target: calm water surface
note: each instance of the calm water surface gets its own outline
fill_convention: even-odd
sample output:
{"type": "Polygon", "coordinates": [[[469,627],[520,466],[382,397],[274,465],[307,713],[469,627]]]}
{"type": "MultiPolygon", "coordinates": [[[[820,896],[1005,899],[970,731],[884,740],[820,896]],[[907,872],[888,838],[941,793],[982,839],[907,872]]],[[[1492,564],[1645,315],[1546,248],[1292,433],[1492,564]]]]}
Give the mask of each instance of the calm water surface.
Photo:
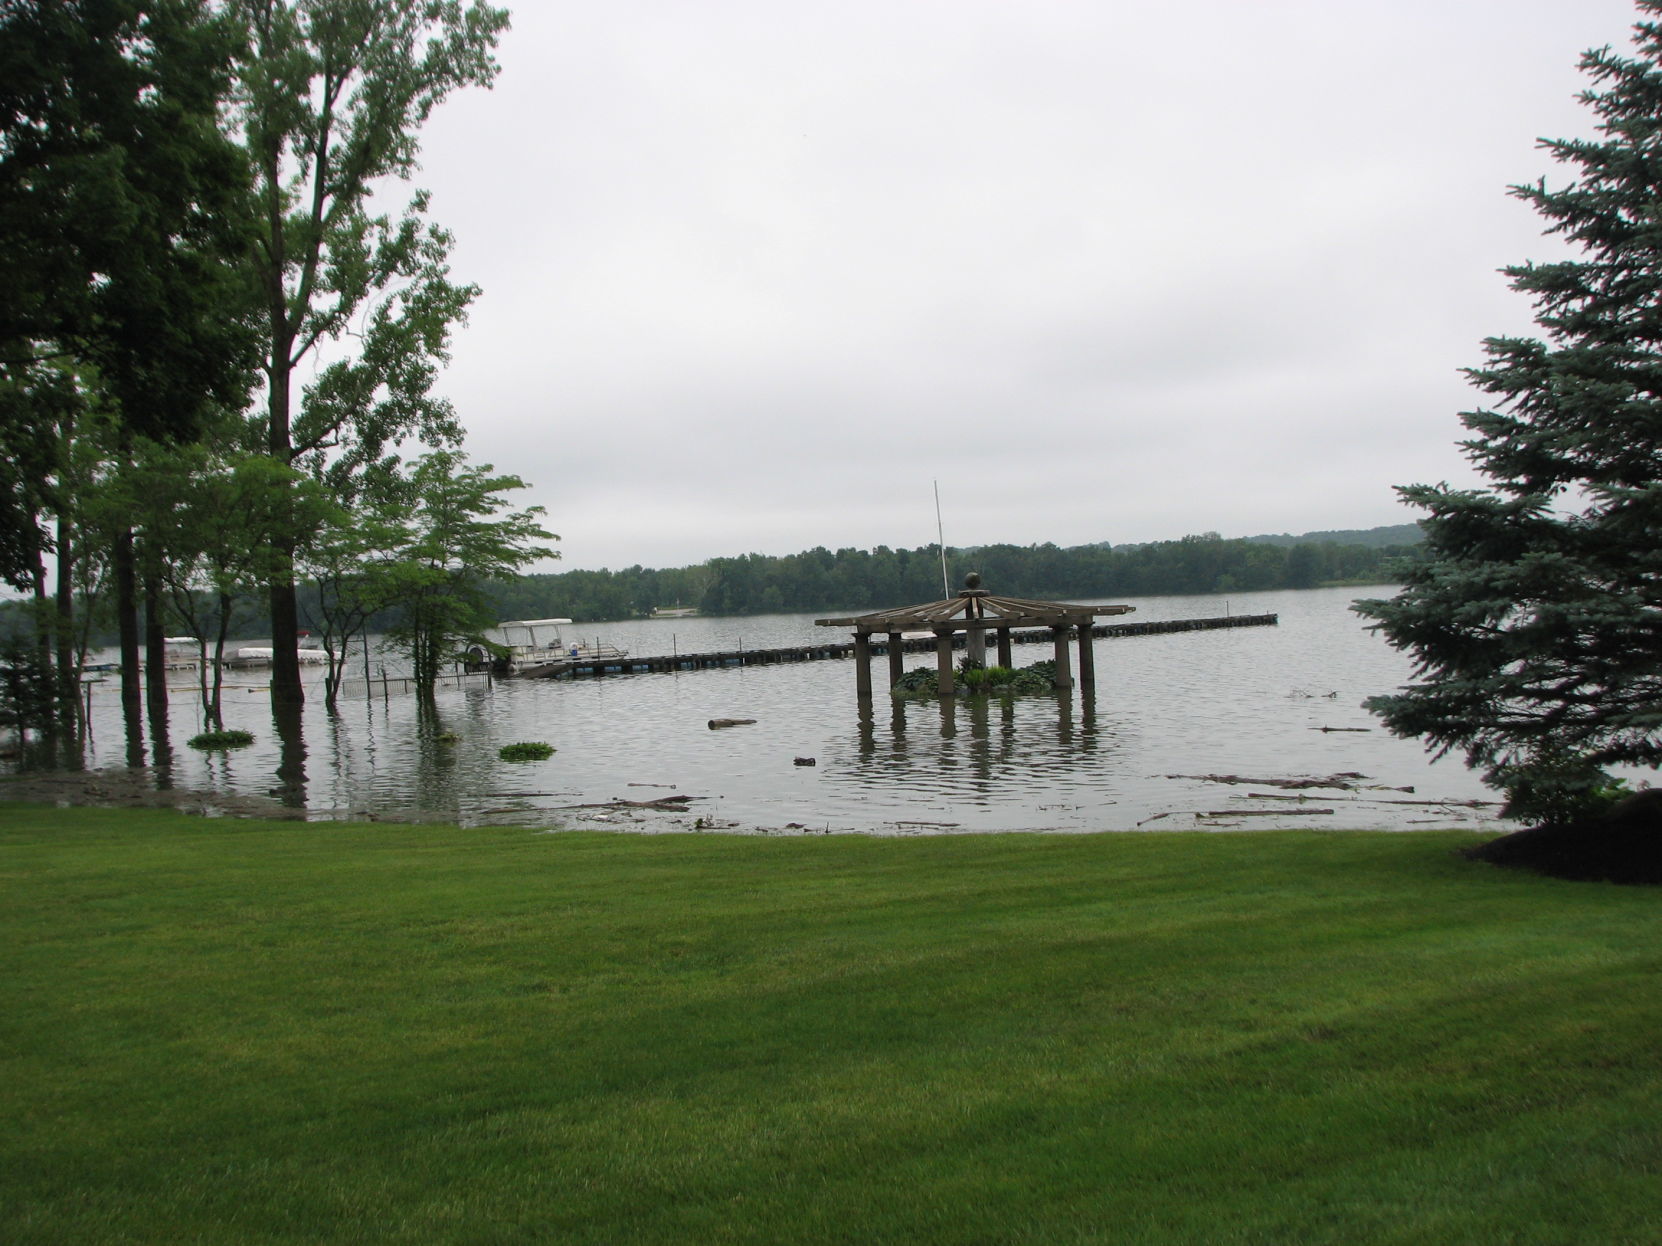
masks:
{"type": "MultiPolygon", "coordinates": [[[[1140,599],[1137,620],[1276,612],[1280,626],[1097,640],[1095,694],[972,701],[877,701],[872,713],[859,713],[851,661],[617,676],[577,681],[499,681],[440,691],[437,722],[422,720],[408,695],[357,692],[330,718],[316,689],[305,711],[303,775],[292,768],[281,779],[264,671],[235,677],[225,722],[256,733],[254,747],[206,757],[182,745],[200,725],[188,686],[179,687],[172,706],[173,782],[178,787],[302,801],[311,817],[436,817],[471,825],[498,823],[674,831],[703,820],[717,829],[908,834],[1017,830],[1451,826],[1494,827],[1493,810],[1456,804],[1490,795],[1454,758],[1432,765],[1418,743],[1388,736],[1359,706],[1364,698],[1405,682],[1408,662],[1364,629],[1347,605],[1358,596],[1391,595],[1383,588],[1140,599]],[[1318,793],[1304,802],[1264,798],[1289,792],[1259,783],[1226,784],[1194,776],[1231,775],[1260,780],[1327,776],[1357,772],[1368,790],[1318,793]],[[558,750],[548,762],[501,762],[500,746],[520,740],[544,740],[558,750]],[[571,806],[689,796],[686,813],[571,806]],[[756,725],[711,731],[712,718],[753,718],[756,725]]],[[[567,627],[566,634],[600,638],[641,654],[769,647],[847,638],[795,614],[733,619],[651,620],[567,627]]],[[[95,689],[93,767],[125,764],[116,689],[112,682],[95,689]]],[[[1049,656],[1048,645],[1016,646],[1017,666],[1049,656]]],[[[933,655],[909,655],[909,665],[931,663],[933,655]]],[[[887,659],[875,660],[881,688],[887,659]]]]}

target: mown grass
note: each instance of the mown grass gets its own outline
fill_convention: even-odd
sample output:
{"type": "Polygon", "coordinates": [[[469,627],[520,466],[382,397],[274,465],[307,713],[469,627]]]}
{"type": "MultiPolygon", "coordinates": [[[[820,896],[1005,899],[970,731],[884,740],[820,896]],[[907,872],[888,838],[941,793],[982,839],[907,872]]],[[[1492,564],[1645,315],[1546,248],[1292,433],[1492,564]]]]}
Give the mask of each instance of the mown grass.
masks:
{"type": "Polygon", "coordinates": [[[207,821],[163,813],[0,806],[0,1241],[29,1242],[933,1242],[1653,1242],[1662,1230],[1662,893],[1506,873],[1453,856],[1468,835],[1300,833],[944,837],[912,840],[535,835],[524,830],[207,821]]]}

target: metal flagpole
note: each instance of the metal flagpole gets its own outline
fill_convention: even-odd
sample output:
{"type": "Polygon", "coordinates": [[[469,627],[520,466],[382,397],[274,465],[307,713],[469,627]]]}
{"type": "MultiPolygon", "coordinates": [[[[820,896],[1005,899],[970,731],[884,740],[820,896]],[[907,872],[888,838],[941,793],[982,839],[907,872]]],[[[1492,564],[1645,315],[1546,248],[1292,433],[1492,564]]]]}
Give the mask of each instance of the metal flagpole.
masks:
{"type": "Polygon", "coordinates": [[[951,591],[948,579],[947,566],[944,541],[944,530],[942,525],[938,481],[934,481],[935,504],[937,515],[938,543],[940,555],[944,597],[951,597],[951,591]]]}

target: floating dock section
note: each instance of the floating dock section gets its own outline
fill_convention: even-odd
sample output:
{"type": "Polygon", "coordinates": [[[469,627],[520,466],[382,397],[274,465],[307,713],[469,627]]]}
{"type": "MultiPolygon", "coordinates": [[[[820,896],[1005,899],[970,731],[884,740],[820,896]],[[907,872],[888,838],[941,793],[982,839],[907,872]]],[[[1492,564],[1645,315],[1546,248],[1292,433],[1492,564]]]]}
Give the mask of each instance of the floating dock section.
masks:
{"type": "MultiPolygon", "coordinates": [[[[765,665],[850,658],[856,646],[850,641],[777,648],[676,654],[648,657],[626,656],[571,661],[552,665],[544,677],[598,676],[650,672],[666,672],[737,666],[765,665]]],[[[1278,614],[1264,614],[1093,625],[1091,631],[1094,638],[1113,638],[1277,625],[1278,614]]],[[[1054,638],[1049,629],[1011,631],[1012,643],[1052,643],[1054,638]]],[[[932,636],[901,640],[903,652],[936,652],[936,638],[932,636]]],[[[869,648],[875,654],[887,652],[888,643],[874,635],[869,648]]],[[[955,647],[964,648],[966,639],[961,635],[955,638],[955,647]]]]}

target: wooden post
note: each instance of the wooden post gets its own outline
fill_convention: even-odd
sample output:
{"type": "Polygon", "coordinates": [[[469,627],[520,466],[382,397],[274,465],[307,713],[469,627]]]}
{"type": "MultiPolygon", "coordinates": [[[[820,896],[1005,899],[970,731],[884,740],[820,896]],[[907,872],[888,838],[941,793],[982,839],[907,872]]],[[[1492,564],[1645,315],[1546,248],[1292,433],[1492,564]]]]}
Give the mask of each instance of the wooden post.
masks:
{"type": "Polygon", "coordinates": [[[1091,621],[1087,620],[1078,625],[1079,671],[1079,680],[1082,686],[1094,686],[1095,681],[1094,666],[1094,640],[1091,621]]]}
{"type": "Polygon", "coordinates": [[[891,690],[904,674],[904,655],[902,634],[892,631],[887,634],[889,685],[891,690]]]}
{"type": "Polygon", "coordinates": [[[869,702],[872,697],[872,683],[870,665],[871,654],[870,649],[869,634],[862,630],[855,633],[853,654],[856,664],[857,686],[857,697],[864,702],[869,702]]]}
{"type": "Polygon", "coordinates": [[[952,643],[953,633],[951,629],[937,630],[937,640],[938,696],[952,696],[955,690],[952,651],[952,643]]]}
{"type": "Polygon", "coordinates": [[[984,667],[986,663],[985,631],[971,620],[967,630],[966,645],[967,657],[972,664],[984,667]]]}
{"type": "Polygon", "coordinates": [[[1010,630],[1007,626],[1002,626],[997,629],[997,641],[998,663],[1001,667],[1009,668],[1013,667],[1010,630]]]}
{"type": "Polygon", "coordinates": [[[1054,686],[1059,690],[1070,690],[1073,686],[1068,639],[1070,629],[1067,625],[1052,626],[1055,669],[1054,686]]]}

